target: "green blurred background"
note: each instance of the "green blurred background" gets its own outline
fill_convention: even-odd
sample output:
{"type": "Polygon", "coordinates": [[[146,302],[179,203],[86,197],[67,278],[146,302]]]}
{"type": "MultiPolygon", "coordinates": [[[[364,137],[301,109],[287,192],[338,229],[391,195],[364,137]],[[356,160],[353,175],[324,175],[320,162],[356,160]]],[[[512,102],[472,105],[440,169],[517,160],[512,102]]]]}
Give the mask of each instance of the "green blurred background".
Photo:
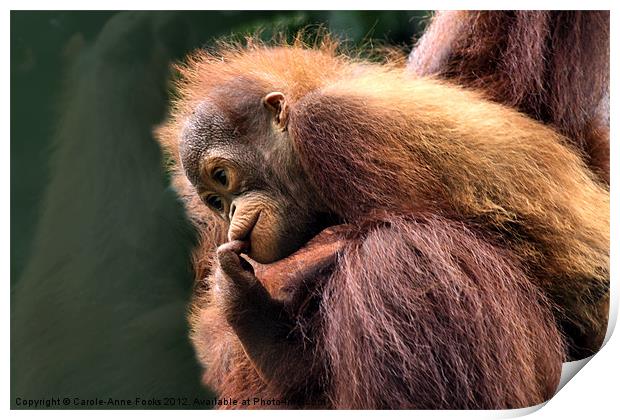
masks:
{"type": "MultiPolygon", "coordinates": [[[[204,408],[192,401],[210,396],[200,385],[200,372],[187,337],[185,313],[192,286],[190,253],[195,237],[167,180],[159,150],[150,130],[165,118],[168,94],[169,64],[194,49],[211,45],[217,37],[262,31],[266,38],[278,30],[293,33],[300,28],[321,26],[357,45],[377,42],[410,47],[430,15],[423,11],[310,11],[126,12],[12,12],[11,17],[11,408],[24,408],[22,400],[60,398],[60,408],[111,408],[88,401],[81,407],[80,400],[104,399],[153,400],[189,403],[182,408],[204,408]]],[[[176,407],[140,404],[134,408],[172,408],[176,407]]]]}

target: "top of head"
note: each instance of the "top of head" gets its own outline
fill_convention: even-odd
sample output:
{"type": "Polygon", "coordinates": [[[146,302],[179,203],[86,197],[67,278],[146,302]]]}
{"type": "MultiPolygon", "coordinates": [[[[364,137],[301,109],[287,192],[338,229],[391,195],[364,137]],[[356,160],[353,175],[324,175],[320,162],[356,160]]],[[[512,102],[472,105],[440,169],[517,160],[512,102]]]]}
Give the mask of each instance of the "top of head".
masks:
{"type": "MultiPolygon", "coordinates": [[[[293,175],[300,176],[300,163],[293,152],[295,145],[287,130],[288,110],[307,94],[317,90],[351,71],[351,62],[335,54],[335,43],[329,43],[321,49],[308,49],[295,46],[239,48],[230,46],[224,47],[218,56],[201,51],[189,58],[187,65],[179,67],[182,77],[178,85],[180,101],[176,102],[172,118],[176,131],[171,138],[163,138],[164,145],[176,156],[180,157],[180,163],[191,182],[197,181],[198,163],[205,158],[204,153],[217,153],[226,149],[235,154],[243,154],[245,160],[250,160],[260,174],[254,175],[289,178],[293,175]],[[276,167],[279,173],[269,174],[276,167]]],[[[291,183],[291,179],[279,179],[284,182],[291,183]]]]}
{"type": "MultiPolygon", "coordinates": [[[[264,105],[265,96],[274,92],[282,92],[289,106],[293,107],[304,96],[340,80],[346,80],[352,76],[361,76],[369,66],[376,72],[380,67],[384,71],[395,68],[390,64],[380,66],[343,56],[338,53],[339,43],[326,36],[319,46],[307,46],[297,41],[290,45],[268,46],[254,40],[247,46],[223,44],[214,54],[200,50],[188,57],[185,64],[176,65],[180,78],[176,85],[179,99],[174,103],[171,117],[178,122],[185,121],[203,102],[209,102],[229,119],[230,124],[239,132],[243,134],[256,129],[263,121],[255,119],[257,109],[264,105]]],[[[173,156],[178,156],[178,132],[171,136],[164,132],[161,141],[173,156]]]]}
{"type": "MultiPolygon", "coordinates": [[[[481,94],[435,80],[412,78],[396,65],[377,65],[337,55],[334,42],[320,48],[305,48],[298,45],[273,47],[257,46],[245,47],[227,46],[217,55],[199,51],[178,69],[183,77],[178,86],[181,99],[176,103],[171,120],[158,135],[173,156],[182,155],[182,163],[189,179],[196,185],[200,174],[198,162],[204,161],[204,152],[243,161],[251,179],[259,184],[259,192],[265,185],[271,188],[268,203],[275,226],[265,243],[276,244],[277,251],[263,251],[264,260],[272,260],[294,250],[317,226],[316,215],[308,215],[309,211],[329,212],[347,221],[363,218],[373,210],[410,213],[416,210],[439,211],[461,217],[484,217],[489,224],[502,225],[500,229],[512,229],[515,220],[549,230],[550,214],[572,214],[579,223],[596,229],[605,225],[607,216],[587,214],[588,203],[608,201],[605,190],[598,185],[577,154],[567,147],[563,138],[549,128],[509,108],[485,100],[481,94]]],[[[551,230],[567,229],[559,222],[551,230]]]]}
{"type": "Polygon", "coordinates": [[[180,100],[177,104],[170,122],[159,130],[160,139],[173,155],[178,156],[181,167],[203,202],[229,223],[228,240],[241,239],[250,241],[250,256],[260,262],[269,262],[284,257],[331,223],[326,221],[327,209],[304,173],[286,129],[289,106],[306,93],[319,88],[320,82],[330,74],[341,76],[346,62],[336,57],[331,47],[320,50],[301,49],[292,47],[244,49],[226,48],[218,57],[201,52],[189,59],[188,65],[180,68],[183,78],[179,85],[180,100]]]}
{"type": "MultiPolygon", "coordinates": [[[[265,165],[255,168],[257,173],[265,173],[275,167],[280,168],[279,175],[289,175],[284,181],[289,184],[293,176],[305,178],[296,150],[298,138],[286,131],[289,118],[288,111],[296,109],[299,102],[326,87],[332,87],[340,82],[373,74],[388,73],[397,66],[391,65],[375,65],[338,54],[339,43],[326,36],[319,46],[308,47],[299,42],[271,47],[252,41],[252,46],[224,45],[215,53],[199,51],[190,56],[185,64],[176,66],[181,78],[177,83],[178,100],[174,103],[169,121],[157,131],[160,141],[174,159],[180,156],[179,162],[190,181],[195,185],[200,175],[199,163],[204,157],[204,152],[222,150],[234,143],[234,152],[254,157],[253,162],[257,164],[262,161],[265,165]],[[257,153],[263,157],[258,159],[257,153]]],[[[372,79],[367,85],[374,85],[372,79]]]]}

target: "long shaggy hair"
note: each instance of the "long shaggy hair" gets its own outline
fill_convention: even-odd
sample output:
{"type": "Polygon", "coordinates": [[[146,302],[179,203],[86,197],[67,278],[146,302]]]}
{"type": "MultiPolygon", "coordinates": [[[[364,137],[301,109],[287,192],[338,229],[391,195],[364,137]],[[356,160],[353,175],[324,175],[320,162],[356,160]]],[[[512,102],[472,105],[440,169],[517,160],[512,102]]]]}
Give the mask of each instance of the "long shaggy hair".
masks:
{"type": "Polygon", "coordinates": [[[390,217],[389,221],[366,228],[343,252],[337,268],[325,289],[321,306],[325,324],[322,338],[331,373],[330,401],[333,406],[344,408],[412,408],[423,409],[512,408],[529,406],[549,399],[555,391],[563,354],[563,345],[543,294],[527,279],[512,254],[490,245],[485,239],[466,228],[463,224],[434,217],[411,220],[390,217]]]}
{"type": "Polygon", "coordinates": [[[487,93],[491,99],[518,109],[536,119],[552,125],[569,139],[582,152],[588,163],[602,178],[609,181],[609,11],[447,11],[436,13],[429,27],[410,57],[409,71],[420,76],[435,75],[487,93]]]}
{"type": "Polygon", "coordinates": [[[253,41],[249,46],[225,45],[214,52],[197,52],[180,68],[179,96],[168,123],[158,130],[159,139],[173,157],[178,155],[179,131],[197,104],[208,98],[240,132],[250,132],[258,123],[263,96],[272,91],[283,92],[290,109],[287,130],[303,170],[343,224],[335,231],[339,246],[331,263],[305,277],[288,276],[290,265],[300,261],[294,256],[256,274],[272,295],[283,299],[301,339],[299,350],[312,354],[306,367],[294,353],[283,357],[279,381],[262,381],[213,299],[208,279],[213,251],[220,242],[225,228],[205,212],[187,179],[177,169],[175,182],[204,236],[196,258],[201,286],[192,310],[193,341],[206,371],[204,380],[224,397],[282,398],[301,406],[343,408],[514,408],[536,404],[550,398],[556,388],[567,345],[572,358],[599,348],[606,326],[609,244],[609,193],[581,159],[573,141],[511,108],[488,101],[485,94],[434,79],[410,77],[398,63],[373,64],[339,55],[337,43],[328,40],[309,49],[299,42],[271,47],[253,41]]]}

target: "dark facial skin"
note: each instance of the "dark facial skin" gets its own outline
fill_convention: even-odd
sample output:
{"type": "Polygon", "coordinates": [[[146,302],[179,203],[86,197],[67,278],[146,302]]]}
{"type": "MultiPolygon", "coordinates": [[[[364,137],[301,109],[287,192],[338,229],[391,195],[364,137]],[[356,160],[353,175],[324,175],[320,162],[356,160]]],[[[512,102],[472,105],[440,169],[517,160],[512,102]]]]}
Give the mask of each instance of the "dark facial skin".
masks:
{"type": "Polygon", "coordinates": [[[298,249],[327,225],[325,208],[305,176],[294,153],[286,128],[287,110],[286,101],[281,93],[273,92],[256,101],[244,105],[255,113],[255,117],[246,119],[252,126],[242,132],[234,127],[226,113],[212,101],[207,99],[198,105],[184,127],[180,147],[180,158],[186,175],[205,204],[212,210],[229,223],[228,240],[246,242],[244,252],[257,262],[265,264],[279,260],[298,249]]]}
{"type": "Polygon", "coordinates": [[[213,306],[219,309],[237,336],[259,375],[267,384],[278,380],[288,359],[293,357],[303,366],[312,365],[313,353],[306,350],[300,338],[291,333],[295,324],[286,310],[286,301],[271,295],[256,275],[270,276],[275,282],[278,275],[305,277],[305,271],[317,270],[332,263],[341,243],[322,239],[329,231],[323,229],[334,223],[320,197],[303,172],[286,129],[288,111],[284,95],[275,92],[266,95],[246,99],[240,104],[232,97],[216,97],[220,102],[207,99],[198,105],[184,127],[180,144],[180,159],[186,175],[205,204],[228,223],[228,242],[220,245],[216,252],[217,263],[209,279],[213,306]],[[251,264],[242,256],[242,252],[260,264],[251,264]]]}

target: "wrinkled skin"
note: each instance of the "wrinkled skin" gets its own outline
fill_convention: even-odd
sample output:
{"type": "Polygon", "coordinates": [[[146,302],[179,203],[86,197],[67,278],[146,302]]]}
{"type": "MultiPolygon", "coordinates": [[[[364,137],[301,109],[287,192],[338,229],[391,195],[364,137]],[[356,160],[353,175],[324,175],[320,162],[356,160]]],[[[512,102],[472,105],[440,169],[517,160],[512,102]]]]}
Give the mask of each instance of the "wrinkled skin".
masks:
{"type": "Polygon", "coordinates": [[[301,170],[287,135],[283,128],[285,121],[283,96],[273,93],[265,97],[263,109],[258,110],[262,117],[257,128],[245,135],[239,133],[215,103],[206,100],[198,106],[184,127],[180,149],[181,162],[186,175],[203,201],[208,206],[228,224],[228,241],[247,241],[247,254],[258,263],[269,263],[280,259],[290,254],[326,226],[326,209],[301,170]]]}

